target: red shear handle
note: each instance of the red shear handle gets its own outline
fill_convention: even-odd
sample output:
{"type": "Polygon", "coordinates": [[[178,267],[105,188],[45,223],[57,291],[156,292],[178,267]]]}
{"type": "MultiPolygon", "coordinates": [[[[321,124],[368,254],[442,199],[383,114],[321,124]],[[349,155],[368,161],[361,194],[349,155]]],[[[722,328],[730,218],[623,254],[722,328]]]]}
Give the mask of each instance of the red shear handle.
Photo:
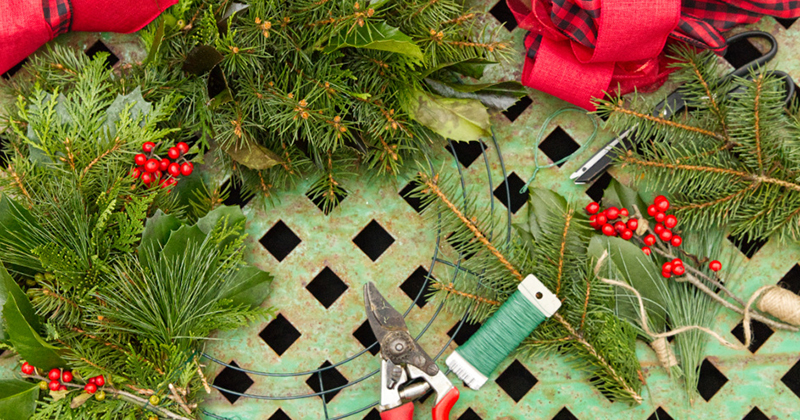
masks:
{"type": "Polygon", "coordinates": [[[412,401],[403,405],[390,410],[381,412],[380,415],[382,420],[413,420],[414,406],[412,401]]]}
{"type": "Polygon", "coordinates": [[[444,397],[433,409],[433,420],[449,420],[449,415],[452,408],[459,398],[459,392],[457,388],[453,387],[444,397]]]}

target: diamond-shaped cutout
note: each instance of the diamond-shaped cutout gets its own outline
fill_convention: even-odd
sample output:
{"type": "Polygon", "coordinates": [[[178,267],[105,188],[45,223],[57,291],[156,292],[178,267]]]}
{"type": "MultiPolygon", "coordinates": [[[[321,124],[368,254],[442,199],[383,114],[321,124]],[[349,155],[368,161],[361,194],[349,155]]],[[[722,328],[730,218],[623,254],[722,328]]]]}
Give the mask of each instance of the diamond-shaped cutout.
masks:
{"type": "Polygon", "coordinates": [[[776,16],[775,20],[780,24],[786,29],[787,29],[791,28],[794,23],[799,19],[797,18],[777,18],[776,16]]]}
{"type": "Polygon", "coordinates": [[[259,336],[280,356],[296,341],[300,338],[301,334],[292,324],[289,320],[285,318],[282,314],[278,314],[275,319],[268,324],[261,332],[259,336]]]}
{"type": "Polygon", "coordinates": [[[352,335],[373,355],[375,355],[380,351],[380,347],[377,344],[377,340],[367,320],[354,331],[352,335]]]}
{"type": "MultiPolygon", "coordinates": [[[[548,157],[554,163],[566,158],[579,149],[580,145],[568,134],[560,127],[556,127],[538,146],[548,157]]],[[[565,161],[557,164],[558,168],[567,162],[565,161]]]]}
{"type": "Polygon", "coordinates": [[[283,410],[279,408],[272,416],[270,416],[268,420],[292,420],[283,410]]]}
{"type": "Polygon", "coordinates": [[[762,53],[746,38],[733,43],[728,44],[726,52],[723,57],[727,61],[735,68],[739,68],[752,61],[761,57],[762,53]]]}
{"type": "Polygon", "coordinates": [[[586,194],[596,202],[600,202],[603,196],[605,190],[613,179],[613,177],[609,173],[605,172],[599,176],[595,182],[586,190],[586,194]]]}
{"type": "Polygon", "coordinates": [[[553,418],[552,420],[579,420],[566,408],[568,407],[563,407],[553,418]]]}
{"type": "Polygon", "coordinates": [[[410,182],[398,193],[417,213],[421,213],[424,209],[424,206],[422,202],[421,198],[411,196],[411,192],[418,188],[421,184],[415,179],[410,182]]]}
{"type": "Polygon", "coordinates": [[[800,359],[794,365],[780,380],[800,399],[800,359]]]}
{"type": "Polygon", "coordinates": [[[225,198],[222,203],[229,206],[234,206],[245,207],[253,197],[251,194],[245,193],[242,189],[242,185],[240,181],[234,181],[230,178],[219,188],[225,198]]]}
{"type": "Polygon", "coordinates": [[[474,333],[476,333],[482,324],[476,324],[464,322],[462,326],[460,322],[456,324],[447,332],[447,336],[451,337],[455,334],[454,342],[458,344],[459,346],[464,344],[474,333]],[[458,329],[460,324],[462,328],[458,329]],[[458,330],[457,334],[456,332],[457,328],[458,330]]]}
{"type": "MultiPolygon", "coordinates": [[[[755,353],[771,336],[774,332],[770,327],[763,323],[756,320],[751,320],[752,339],[749,348],[748,348],[751,353],[755,353]]],[[[731,332],[743,345],[745,341],[744,332],[744,325],[741,321],[731,332]]]]}
{"type": "Polygon", "coordinates": [[[424,307],[428,300],[428,296],[426,296],[426,290],[423,290],[428,283],[427,281],[428,273],[423,267],[418,267],[400,286],[401,290],[413,301],[415,301],[416,305],[420,308],[424,307]]]}
{"type": "Polygon", "coordinates": [[[647,420],[674,420],[662,407],[658,407],[656,411],[647,418],[647,420]]]}
{"type": "Polygon", "coordinates": [[[482,420],[482,419],[473,409],[468,407],[457,419],[458,420],[482,420]]]}
{"type": "Polygon", "coordinates": [[[85,49],[85,53],[89,58],[93,58],[99,53],[108,53],[105,62],[105,66],[109,69],[115,65],[120,59],[101,41],[99,40],[86,50],[85,49]]]}
{"type": "Polygon", "coordinates": [[[329,267],[325,267],[305,288],[327,309],[348,289],[348,285],[341,280],[329,267]]]}
{"type": "Polygon", "coordinates": [[[796,294],[800,294],[800,265],[795,264],[783,277],[777,284],[786,289],[791,291],[796,294]]]}
{"type": "Polygon", "coordinates": [[[393,243],[395,240],[377,221],[373,220],[352,240],[372,261],[376,261],[393,243]]]}
{"type": "Polygon", "coordinates": [[[325,194],[313,194],[313,189],[310,189],[306,194],[307,198],[313,202],[326,216],[335,210],[348,195],[347,191],[342,188],[334,190],[335,199],[331,201],[326,200],[325,194]]]}
{"type": "Polygon", "coordinates": [[[8,80],[16,74],[23,66],[27,61],[27,57],[21,61],[9,69],[9,70],[2,74],[2,78],[8,80]]]}
{"type": "Polygon", "coordinates": [[[707,401],[708,401],[723,387],[728,380],[707,358],[701,364],[697,388],[700,395],[707,401]]]}
{"type": "Polygon", "coordinates": [[[504,111],[503,113],[512,123],[534,102],[527,96],[523,96],[513,105],[504,111]]]}
{"type": "Polygon", "coordinates": [[[259,241],[269,253],[275,257],[280,262],[284,260],[302,241],[283,221],[279,220],[259,241]]]}
{"type": "Polygon", "coordinates": [[[527,188],[522,194],[520,191],[525,185],[525,183],[519,176],[512,172],[507,177],[494,191],[494,196],[504,205],[510,209],[512,213],[516,213],[527,201],[529,193],[528,194],[527,188]]]}
{"type": "Polygon", "coordinates": [[[509,8],[505,0],[499,0],[495,6],[490,9],[490,13],[500,22],[503,23],[505,28],[510,31],[517,27],[517,23],[515,18],[513,14],[509,8]]]}
{"type": "Polygon", "coordinates": [[[362,420],[381,420],[381,417],[379,412],[374,408],[373,407],[370,411],[362,420]]]}
{"type": "Polygon", "coordinates": [[[241,396],[233,393],[243,394],[251,387],[254,382],[246,373],[235,368],[239,367],[235,361],[232,361],[228,364],[233,367],[227,366],[218,374],[213,383],[227,400],[228,399],[231,404],[235,403],[241,396]]]}
{"type": "Polygon", "coordinates": [[[748,259],[753,257],[767,242],[767,240],[749,240],[742,237],[735,237],[731,235],[727,239],[733,243],[748,259]]]}
{"type": "Polygon", "coordinates": [[[528,370],[525,366],[517,360],[514,360],[505,371],[502,372],[495,381],[515,402],[519,402],[538,381],[528,370]]]}
{"type": "Polygon", "coordinates": [[[744,416],[742,420],[770,420],[770,418],[761,411],[758,407],[754,407],[748,414],[744,416]]]}
{"type": "Polygon", "coordinates": [[[475,141],[470,141],[466,142],[460,141],[449,141],[447,145],[445,146],[446,150],[458,160],[464,168],[468,168],[477,159],[483,154],[486,148],[485,144],[477,140],[475,141]]]}
{"type": "Polygon", "coordinates": [[[326,402],[330,402],[339,392],[339,390],[328,391],[348,384],[348,380],[335,368],[328,368],[333,365],[328,361],[327,361],[321,365],[319,369],[327,368],[321,371],[312,375],[305,383],[316,393],[322,392],[324,387],[325,391],[323,395],[326,402]],[[321,377],[322,387],[320,387],[320,379],[321,377]]]}

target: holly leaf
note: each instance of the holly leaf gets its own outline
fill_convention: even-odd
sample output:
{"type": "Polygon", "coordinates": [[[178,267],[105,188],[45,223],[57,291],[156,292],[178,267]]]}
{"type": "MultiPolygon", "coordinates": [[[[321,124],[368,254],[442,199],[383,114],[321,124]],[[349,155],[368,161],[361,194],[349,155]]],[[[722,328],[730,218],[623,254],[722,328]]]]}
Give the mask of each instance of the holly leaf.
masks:
{"type": "MultiPolygon", "coordinates": [[[[201,244],[207,236],[203,231],[196,226],[188,226],[184,225],[172,233],[161,251],[159,260],[164,264],[169,264],[170,261],[178,261],[180,256],[184,255],[186,249],[189,244],[201,244]]],[[[154,264],[150,267],[154,267],[154,264]]],[[[156,263],[156,261],[151,262],[156,263]]]]}
{"type": "Polygon", "coordinates": [[[6,299],[2,311],[6,324],[6,333],[10,344],[22,359],[41,369],[47,370],[67,365],[59,354],[59,349],[45,342],[37,332],[41,327],[40,323],[32,305],[21,289],[4,268],[0,265],[0,280],[4,286],[6,299]]]}
{"type": "Polygon", "coordinates": [[[268,149],[254,142],[247,141],[240,144],[232,144],[224,148],[225,152],[235,161],[253,170],[260,170],[267,169],[280,163],[281,161],[280,157],[268,149]]]}
{"type": "Polygon", "coordinates": [[[70,407],[71,409],[75,409],[81,406],[87,402],[92,396],[93,395],[86,392],[83,392],[78,395],[74,397],[70,403],[70,407]]]}
{"type": "Polygon", "coordinates": [[[245,222],[246,218],[242,212],[241,207],[237,206],[221,206],[214,209],[198,220],[197,225],[200,230],[207,234],[211,232],[211,231],[221,220],[226,218],[229,225],[245,222]]]}
{"type": "Polygon", "coordinates": [[[143,266],[148,266],[149,262],[144,261],[150,253],[143,251],[147,248],[152,248],[156,251],[164,247],[168,241],[173,231],[179,229],[182,225],[181,221],[176,217],[170,214],[164,214],[161,210],[157,210],[155,214],[146,220],[141,242],[138,248],[138,254],[143,266]]]}
{"type": "Polygon", "coordinates": [[[512,81],[496,83],[471,84],[455,83],[446,82],[429,78],[424,79],[431,88],[436,93],[446,97],[455,98],[476,99],[491,109],[498,111],[504,110],[514,105],[521,97],[526,95],[527,91],[521,83],[512,81]]]}
{"type": "Polygon", "coordinates": [[[230,280],[231,288],[220,297],[229,299],[235,304],[240,304],[254,306],[258,306],[268,297],[273,278],[270,274],[259,269],[253,266],[248,265],[240,268],[235,277],[230,280]]]}
{"type": "Polygon", "coordinates": [[[110,139],[114,137],[116,133],[116,124],[120,119],[120,114],[127,110],[129,117],[134,120],[138,119],[142,116],[147,115],[152,111],[152,105],[145,100],[141,93],[141,88],[139,86],[130,93],[126,95],[119,95],[106,110],[107,115],[105,125],[108,131],[110,139]]]}
{"type": "Polygon", "coordinates": [[[409,113],[412,118],[433,131],[448,139],[459,141],[470,141],[492,135],[489,131],[490,126],[489,115],[486,109],[480,101],[473,99],[466,99],[446,98],[418,90],[413,93],[409,106],[409,113]]]}
{"type": "Polygon", "coordinates": [[[413,39],[396,28],[389,25],[384,22],[375,23],[367,21],[361,26],[343,28],[337,35],[333,36],[329,42],[328,46],[323,49],[323,53],[330,53],[342,48],[349,47],[362,49],[369,49],[386,51],[403,55],[411,58],[417,62],[421,62],[424,57],[422,51],[416,44],[413,39]]]}
{"type": "Polygon", "coordinates": [[[0,380],[0,419],[8,420],[29,419],[34,413],[39,393],[38,384],[16,379],[0,380]]]}
{"type": "MultiPolygon", "coordinates": [[[[620,238],[595,235],[590,241],[587,254],[597,262],[604,252],[608,252],[606,269],[601,270],[598,276],[613,278],[625,282],[634,288],[641,294],[648,317],[649,325],[652,331],[659,332],[664,330],[666,319],[666,313],[664,297],[661,292],[662,282],[659,269],[650,257],[643,253],[639,247],[620,238]]],[[[636,326],[641,325],[638,300],[634,294],[620,287],[615,287],[616,303],[616,312],[618,316],[636,326]]]]}

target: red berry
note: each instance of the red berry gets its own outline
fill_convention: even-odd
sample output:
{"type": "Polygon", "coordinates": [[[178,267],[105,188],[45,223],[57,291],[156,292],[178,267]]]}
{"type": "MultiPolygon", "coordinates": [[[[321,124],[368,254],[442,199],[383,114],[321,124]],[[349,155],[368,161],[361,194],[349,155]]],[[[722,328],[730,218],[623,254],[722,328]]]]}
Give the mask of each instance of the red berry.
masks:
{"type": "Polygon", "coordinates": [[[67,387],[63,384],[59,386],[58,391],[63,391],[67,390],[67,387]]]}
{"type": "Polygon", "coordinates": [[[95,384],[99,387],[103,386],[105,382],[104,379],[105,378],[101,375],[99,375],[92,379],[95,379],[95,384]]]}
{"type": "Polygon", "coordinates": [[[633,232],[630,230],[626,229],[622,231],[622,232],[620,235],[622,239],[627,240],[628,240],[632,239],[633,235],[633,232]]]}
{"type": "Polygon", "coordinates": [[[685,268],[683,265],[674,266],[672,271],[676,276],[680,276],[684,274],[685,272],[685,268]]]}
{"type": "Polygon", "coordinates": [[[650,205],[649,207],[648,205],[647,211],[648,215],[653,216],[655,216],[658,212],[658,210],[655,205],[650,205]]]}
{"type": "Polygon", "coordinates": [[[621,210],[620,208],[620,216],[624,217],[628,217],[629,216],[629,212],[626,208],[622,208],[621,210]]]}
{"type": "Polygon", "coordinates": [[[664,220],[664,226],[670,229],[674,228],[677,224],[678,220],[675,215],[667,215],[664,220]]]}
{"type": "Polygon", "coordinates": [[[672,263],[668,262],[664,262],[662,266],[662,271],[671,272],[673,268],[673,267],[672,263]]]}
{"type": "Polygon", "coordinates": [[[680,258],[676,258],[671,261],[671,264],[672,262],[673,266],[678,265],[683,265],[683,263],[681,259],[680,258]]]}
{"type": "Polygon", "coordinates": [[[665,227],[661,223],[657,223],[654,229],[655,234],[659,235],[665,231],[665,227]]]}
{"type": "Polygon", "coordinates": [[[643,251],[645,255],[651,255],[651,249],[649,247],[645,246],[646,247],[642,247],[642,251],[643,251]]]}
{"type": "Polygon", "coordinates": [[[179,158],[181,154],[179,150],[175,147],[172,147],[168,149],[168,154],[169,158],[174,160],[179,158]]]}
{"type": "Polygon", "coordinates": [[[600,207],[598,203],[594,202],[590,202],[585,208],[588,214],[592,214],[592,215],[596,214],[599,210],[600,207]]]}
{"type": "Polygon", "coordinates": [[[89,383],[96,384],[96,377],[93,377],[91,378],[87,381],[89,383]]]}
{"type": "Polygon", "coordinates": [[[181,154],[184,154],[188,152],[189,151],[189,147],[187,143],[183,142],[180,142],[176,144],[176,148],[180,151],[181,154]]]}
{"type": "Polygon", "coordinates": [[[144,173],[143,175],[142,173],[141,179],[144,183],[149,185],[153,180],[153,175],[149,173],[144,173]]]}
{"type": "Polygon", "coordinates": [[[671,240],[671,245],[674,247],[679,247],[682,243],[682,238],[679,236],[678,235],[674,235],[671,240]]]}
{"type": "Polygon", "coordinates": [[[664,199],[655,203],[656,208],[661,212],[665,212],[669,209],[670,205],[669,201],[665,198],[662,197],[664,196],[658,196],[663,198],[664,199]]]}
{"type": "Polygon", "coordinates": [[[174,163],[170,164],[167,170],[169,174],[176,177],[181,175],[181,165],[177,163],[174,163]]]}
{"type": "Polygon", "coordinates": [[[609,207],[606,211],[606,214],[609,220],[613,220],[617,219],[618,216],[619,218],[619,210],[615,207],[611,206],[613,207],[609,207]]]}
{"type": "Polygon", "coordinates": [[[663,201],[667,200],[667,198],[666,197],[662,195],[657,195],[654,200],[654,204],[657,204],[663,201]]]}
{"type": "Polygon", "coordinates": [[[671,276],[671,272],[669,271],[662,271],[662,276],[665,278],[670,278],[671,276]]]}
{"type": "Polygon", "coordinates": [[[142,171],[140,168],[135,168],[131,170],[131,177],[138,179],[141,175],[142,171]]]}
{"type": "Polygon", "coordinates": [[[149,153],[154,149],[155,145],[153,142],[148,141],[143,144],[142,148],[144,152],[149,153]]]}
{"type": "Polygon", "coordinates": [[[136,155],[135,156],[134,161],[137,166],[141,166],[145,164],[147,161],[147,157],[143,154],[138,154],[136,155]]]}
{"type": "Polygon", "coordinates": [[[58,381],[61,377],[61,373],[60,369],[55,369],[50,370],[48,376],[48,378],[52,381],[58,381]]]}
{"type": "Polygon", "coordinates": [[[607,236],[615,236],[616,233],[614,228],[612,225],[605,223],[602,227],[602,233],[607,236]]]}
{"type": "Polygon", "coordinates": [[[660,239],[666,242],[666,241],[670,241],[673,236],[672,232],[669,230],[665,229],[659,234],[660,239]]]}
{"type": "Polygon", "coordinates": [[[34,366],[31,365],[26,362],[22,365],[21,370],[24,374],[29,375],[33,374],[35,370],[34,366]]]}
{"type": "Polygon", "coordinates": [[[658,222],[662,222],[664,221],[666,217],[665,213],[659,212],[654,217],[657,223],[658,222]]]}
{"type": "Polygon", "coordinates": [[[97,390],[97,385],[91,383],[87,383],[84,387],[84,389],[87,393],[92,394],[94,394],[97,390]]]}
{"type": "Polygon", "coordinates": [[[596,216],[596,223],[601,226],[605,225],[608,221],[608,219],[605,213],[601,213],[596,216]]]}
{"type": "Polygon", "coordinates": [[[715,272],[721,270],[722,266],[720,262],[716,260],[714,260],[709,263],[709,268],[713,271],[715,272]]]}
{"type": "Polygon", "coordinates": [[[181,165],[181,174],[185,176],[190,176],[193,172],[193,164],[190,162],[186,162],[181,165]]]}
{"type": "Polygon", "coordinates": [[[627,225],[627,226],[630,230],[635,231],[638,227],[638,219],[632,218],[628,220],[627,225]]]}
{"type": "Polygon", "coordinates": [[[160,164],[158,160],[154,159],[150,159],[144,164],[144,168],[146,172],[150,172],[151,173],[156,172],[159,168],[160,164]]]}
{"type": "Polygon", "coordinates": [[[67,382],[71,382],[73,378],[73,374],[69,371],[65,371],[62,375],[62,381],[66,383],[67,382]]]}
{"type": "Polygon", "coordinates": [[[620,233],[628,229],[625,223],[621,221],[617,221],[614,225],[615,230],[620,233]]]}
{"type": "Polygon", "coordinates": [[[58,391],[61,385],[57,380],[55,381],[51,381],[49,384],[49,389],[52,391],[58,391]]]}
{"type": "Polygon", "coordinates": [[[161,160],[159,164],[159,170],[163,171],[167,171],[169,166],[171,163],[171,161],[169,159],[165,158],[161,160]]]}
{"type": "Polygon", "coordinates": [[[654,245],[656,241],[656,239],[655,235],[649,234],[643,238],[645,245],[650,246],[654,245]]]}

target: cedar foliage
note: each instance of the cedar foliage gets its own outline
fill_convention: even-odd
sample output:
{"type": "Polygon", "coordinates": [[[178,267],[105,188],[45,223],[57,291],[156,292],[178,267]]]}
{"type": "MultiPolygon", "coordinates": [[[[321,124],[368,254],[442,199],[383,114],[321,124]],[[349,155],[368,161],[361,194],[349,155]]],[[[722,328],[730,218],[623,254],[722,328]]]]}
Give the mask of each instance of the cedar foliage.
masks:
{"type": "Polygon", "coordinates": [[[493,227],[500,226],[493,216],[478,205],[471,194],[465,194],[462,202],[456,182],[421,173],[415,194],[422,199],[426,214],[434,222],[442,235],[453,232],[448,241],[458,254],[449,264],[458,269],[454,282],[437,281],[432,285],[434,298],[444,302],[447,309],[459,314],[469,311],[470,322],[484,322],[514,292],[526,273],[532,273],[562,300],[562,306],[556,314],[538,327],[519,347],[518,353],[527,359],[548,352],[565,355],[575,368],[588,374],[593,385],[613,400],[634,403],[641,403],[641,373],[634,347],[637,332],[632,326],[616,317],[613,311],[614,297],[611,288],[596,277],[593,270],[593,260],[587,256],[587,248],[592,232],[585,217],[557,194],[541,190],[532,190],[528,222],[516,226],[509,237],[505,234],[492,237],[493,227]]]}
{"type": "Polygon", "coordinates": [[[690,111],[676,115],[668,120],[651,116],[652,104],[636,95],[629,104],[621,99],[610,99],[598,102],[598,114],[608,117],[607,128],[619,132],[631,127],[638,142],[636,149],[628,151],[619,158],[623,166],[634,172],[634,180],[657,190],[669,191],[677,215],[688,230],[703,231],[716,227],[729,228],[732,235],[749,240],[762,240],[774,235],[783,241],[800,241],[800,154],[798,150],[800,135],[800,117],[797,107],[785,110],[786,91],[783,80],[761,69],[750,73],[748,78],[724,80],[717,56],[709,52],[700,53],[682,49],[677,51],[678,69],[673,78],[681,84],[690,111]]]}

